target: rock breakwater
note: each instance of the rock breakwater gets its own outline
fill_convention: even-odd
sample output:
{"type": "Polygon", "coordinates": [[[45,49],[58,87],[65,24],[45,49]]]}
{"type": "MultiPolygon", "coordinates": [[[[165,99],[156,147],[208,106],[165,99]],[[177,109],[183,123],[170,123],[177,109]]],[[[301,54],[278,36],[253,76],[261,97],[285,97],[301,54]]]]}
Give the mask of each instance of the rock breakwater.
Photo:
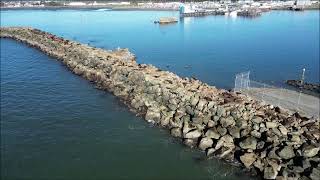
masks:
{"type": "Polygon", "coordinates": [[[113,51],[108,51],[96,48],[61,38],[46,32],[31,28],[15,27],[1,28],[1,37],[16,39],[36,48],[51,56],[55,57],[68,67],[72,72],[93,82],[100,88],[111,92],[129,106],[132,111],[144,117],[147,121],[169,129],[172,136],[179,138],[187,145],[191,147],[196,147],[206,152],[207,156],[212,156],[234,162],[239,162],[246,168],[251,170],[266,179],[320,179],[320,168],[319,141],[320,137],[319,120],[311,117],[303,117],[297,113],[290,113],[284,109],[253,100],[246,96],[210,86],[196,79],[182,78],[170,72],[161,70],[151,65],[139,64],[135,61],[135,56],[126,49],[120,49],[113,51]]]}

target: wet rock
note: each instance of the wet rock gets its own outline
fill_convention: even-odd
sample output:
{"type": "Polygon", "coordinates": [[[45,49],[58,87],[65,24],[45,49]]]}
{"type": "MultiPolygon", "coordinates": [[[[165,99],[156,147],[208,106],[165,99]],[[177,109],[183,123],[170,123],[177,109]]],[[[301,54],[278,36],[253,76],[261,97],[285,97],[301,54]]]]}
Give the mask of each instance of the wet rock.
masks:
{"type": "Polygon", "coordinates": [[[192,148],[196,146],[197,142],[197,140],[193,139],[184,139],[184,144],[192,148]]]}
{"type": "Polygon", "coordinates": [[[206,150],[207,148],[212,147],[213,141],[211,138],[206,137],[204,138],[203,138],[200,140],[199,147],[201,150],[206,150]]]}
{"type": "Polygon", "coordinates": [[[243,164],[244,164],[246,168],[249,168],[253,163],[256,159],[256,154],[254,153],[245,153],[244,155],[240,156],[240,159],[243,164]]]}
{"type": "Polygon", "coordinates": [[[182,137],[182,132],[180,128],[172,128],[171,131],[171,135],[175,137],[182,137]]]}
{"type": "Polygon", "coordinates": [[[295,155],[294,151],[292,147],[293,146],[285,146],[285,147],[281,149],[278,153],[279,157],[283,158],[284,159],[290,159],[294,157],[295,155]]]}
{"type": "Polygon", "coordinates": [[[200,131],[196,129],[197,130],[193,130],[185,134],[185,138],[192,139],[198,138],[202,135],[201,131],[200,131]]]}
{"type": "Polygon", "coordinates": [[[304,157],[309,157],[307,158],[313,157],[317,155],[320,149],[320,147],[316,147],[312,145],[307,145],[309,146],[304,147],[302,151],[302,153],[304,157]]]}
{"type": "Polygon", "coordinates": [[[257,141],[256,138],[253,137],[249,137],[239,143],[239,146],[244,149],[251,149],[255,150],[257,145],[257,141]]]}
{"type": "Polygon", "coordinates": [[[217,151],[215,148],[209,148],[207,151],[206,155],[209,156],[213,154],[213,153],[217,151]]]}
{"type": "Polygon", "coordinates": [[[158,110],[149,108],[145,116],[145,118],[147,121],[151,121],[158,122],[160,121],[161,115],[159,111],[158,110]]]}

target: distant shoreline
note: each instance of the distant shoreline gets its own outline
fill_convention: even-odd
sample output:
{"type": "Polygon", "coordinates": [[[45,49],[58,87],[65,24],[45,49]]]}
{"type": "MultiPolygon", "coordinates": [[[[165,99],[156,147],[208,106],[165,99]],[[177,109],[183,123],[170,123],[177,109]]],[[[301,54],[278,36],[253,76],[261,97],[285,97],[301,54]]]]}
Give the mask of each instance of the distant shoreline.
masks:
{"type": "Polygon", "coordinates": [[[90,5],[86,6],[56,6],[32,7],[1,7],[0,10],[21,10],[25,9],[36,10],[47,9],[51,10],[60,9],[73,9],[77,10],[78,9],[91,9],[95,10],[102,9],[119,10],[126,11],[134,10],[147,11],[178,11],[178,9],[166,8],[150,8],[134,6],[127,6],[123,7],[115,6],[93,6],[90,5]]]}
{"type": "MultiPolygon", "coordinates": [[[[82,10],[89,9],[95,10],[102,9],[106,9],[122,11],[129,11],[133,10],[146,11],[179,11],[178,9],[170,8],[151,8],[135,6],[112,6],[108,5],[102,6],[97,6],[88,5],[84,6],[45,6],[39,7],[41,6],[27,7],[0,7],[0,11],[3,10],[57,10],[64,9],[79,10],[84,9],[82,10]]],[[[309,6],[311,7],[307,7],[303,10],[320,10],[320,6],[314,7],[316,6],[309,6]]],[[[287,8],[274,8],[270,10],[286,10],[293,11],[287,8]]]]}

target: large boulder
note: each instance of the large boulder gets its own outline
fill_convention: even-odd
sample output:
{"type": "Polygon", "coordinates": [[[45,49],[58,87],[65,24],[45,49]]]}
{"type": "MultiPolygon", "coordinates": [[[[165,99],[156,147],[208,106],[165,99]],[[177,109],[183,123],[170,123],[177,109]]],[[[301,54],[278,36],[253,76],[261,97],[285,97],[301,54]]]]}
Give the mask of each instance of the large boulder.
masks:
{"type": "Polygon", "coordinates": [[[248,168],[255,162],[256,158],[257,157],[255,153],[245,153],[244,155],[240,156],[240,157],[241,162],[246,166],[244,167],[248,168]]]}
{"type": "Polygon", "coordinates": [[[256,138],[253,137],[249,137],[239,143],[239,146],[244,149],[251,149],[255,150],[257,145],[257,141],[256,138]]]}
{"type": "Polygon", "coordinates": [[[205,134],[206,137],[215,139],[219,139],[220,138],[220,134],[217,132],[215,128],[211,128],[210,130],[209,128],[205,134]]]}
{"type": "Polygon", "coordinates": [[[204,138],[203,138],[200,140],[199,147],[201,150],[206,150],[207,148],[212,147],[213,141],[211,138],[206,137],[204,138]]]}

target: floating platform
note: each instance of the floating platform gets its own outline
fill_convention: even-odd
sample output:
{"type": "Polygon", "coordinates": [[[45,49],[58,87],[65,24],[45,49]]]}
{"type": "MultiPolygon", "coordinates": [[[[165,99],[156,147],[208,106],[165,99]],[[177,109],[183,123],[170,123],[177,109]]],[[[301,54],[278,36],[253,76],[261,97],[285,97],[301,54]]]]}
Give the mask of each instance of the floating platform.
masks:
{"type": "Polygon", "coordinates": [[[154,23],[164,24],[177,23],[178,22],[177,18],[173,17],[164,17],[160,18],[158,21],[154,21],[154,23]]]}

